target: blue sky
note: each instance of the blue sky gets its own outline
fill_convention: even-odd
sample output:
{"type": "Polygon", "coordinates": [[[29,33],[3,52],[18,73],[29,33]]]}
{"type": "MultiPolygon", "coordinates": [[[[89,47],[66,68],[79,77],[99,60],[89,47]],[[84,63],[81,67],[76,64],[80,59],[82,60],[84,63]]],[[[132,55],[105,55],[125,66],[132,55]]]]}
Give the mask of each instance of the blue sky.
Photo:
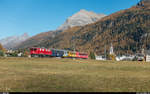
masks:
{"type": "Polygon", "coordinates": [[[90,11],[92,11],[96,13],[102,13],[108,15],[112,13],[116,12],[123,9],[129,8],[137,3],[140,0],[0,0],[0,39],[4,38],[5,37],[16,35],[20,35],[26,32],[27,33],[31,36],[35,35],[41,32],[46,32],[50,30],[54,30],[62,24],[63,24],[68,17],[79,11],[81,10],[79,9],[84,9],[90,11]]]}

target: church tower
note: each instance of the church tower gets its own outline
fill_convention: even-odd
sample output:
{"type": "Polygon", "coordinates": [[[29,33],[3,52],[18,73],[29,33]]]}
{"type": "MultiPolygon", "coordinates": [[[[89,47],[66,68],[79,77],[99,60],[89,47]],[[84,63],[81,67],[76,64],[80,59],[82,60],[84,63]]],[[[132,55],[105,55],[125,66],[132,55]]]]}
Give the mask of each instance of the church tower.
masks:
{"type": "Polygon", "coordinates": [[[110,53],[110,55],[114,55],[113,46],[111,42],[110,53]]]}
{"type": "Polygon", "coordinates": [[[113,46],[111,42],[110,52],[109,55],[109,59],[115,61],[116,59],[116,57],[113,50],[113,46]]]}

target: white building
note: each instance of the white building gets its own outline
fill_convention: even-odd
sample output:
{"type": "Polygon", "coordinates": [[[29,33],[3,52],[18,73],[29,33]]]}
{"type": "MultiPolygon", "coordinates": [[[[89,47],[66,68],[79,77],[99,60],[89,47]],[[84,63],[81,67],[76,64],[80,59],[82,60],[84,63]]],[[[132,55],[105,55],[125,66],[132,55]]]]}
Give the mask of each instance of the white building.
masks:
{"type": "Polygon", "coordinates": [[[107,59],[103,56],[96,56],[96,60],[105,60],[107,59]]]}
{"type": "Polygon", "coordinates": [[[7,50],[7,53],[14,53],[14,51],[12,50],[7,50]]]}
{"type": "Polygon", "coordinates": [[[150,55],[146,55],[146,62],[150,62],[150,55]]]}
{"type": "Polygon", "coordinates": [[[24,53],[18,53],[18,57],[21,57],[23,54],[24,53]]]}
{"type": "Polygon", "coordinates": [[[133,55],[124,55],[122,56],[117,56],[116,59],[118,61],[131,61],[136,57],[133,55]]]}
{"type": "Polygon", "coordinates": [[[145,51],[146,55],[146,62],[150,62],[150,50],[147,50],[145,51]]]}

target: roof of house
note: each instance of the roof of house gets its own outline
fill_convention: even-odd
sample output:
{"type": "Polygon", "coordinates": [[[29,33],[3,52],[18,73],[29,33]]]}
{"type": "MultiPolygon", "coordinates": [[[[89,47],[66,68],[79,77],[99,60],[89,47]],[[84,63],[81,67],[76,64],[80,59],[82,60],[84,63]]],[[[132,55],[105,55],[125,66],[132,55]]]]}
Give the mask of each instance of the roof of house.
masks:
{"type": "Polygon", "coordinates": [[[150,55],[150,50],[145,50],[145,54],[148,55],[150,55]]]}

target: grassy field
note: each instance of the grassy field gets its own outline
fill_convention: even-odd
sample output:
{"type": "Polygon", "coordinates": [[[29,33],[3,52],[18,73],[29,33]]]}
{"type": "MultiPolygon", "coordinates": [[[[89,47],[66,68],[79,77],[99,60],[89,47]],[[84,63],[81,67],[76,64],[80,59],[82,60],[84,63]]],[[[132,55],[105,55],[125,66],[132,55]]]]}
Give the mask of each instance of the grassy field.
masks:
{"type": "Polygon", "coordinates": [[[54,59],[42,58],[0,58],[0,93],[1,91],[16,92],[66,92],[136,92],[150,92],[150,63],[134,62],[119,62],[105,61],[83,60],[60,59],[52,58],[54,59]]]}

